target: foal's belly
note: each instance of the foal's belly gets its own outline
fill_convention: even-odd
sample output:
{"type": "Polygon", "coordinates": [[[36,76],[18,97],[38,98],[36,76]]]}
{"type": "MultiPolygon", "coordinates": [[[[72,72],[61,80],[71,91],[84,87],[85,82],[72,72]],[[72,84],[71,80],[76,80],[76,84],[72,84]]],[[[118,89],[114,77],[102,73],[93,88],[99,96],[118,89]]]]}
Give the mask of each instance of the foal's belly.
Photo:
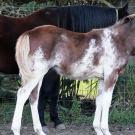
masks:
{"type": "Polygon", "coordinates": [[[103,78],[103,69],[102,65],[94,66],[90,64],[88,64],[84,65],[84,63],[80,64],[77,63],[73,64],[69,66],[68,66],[65,68],[69,70],[64,70],[63,68],[59,67],[59,66],[54,69],[59,73],[57,74],[59,74],[63,76],[67,77],[71,79],[78,80],[86,80],[92,78],[103,78]]]}
{"type": "Polygon", "coordinates": [[[102,78],[103,76],[103,70],[102,66],[98,65],[100,66],[95,66],[87,64],[85,65],[82,64],[82,65],[75,64],[71,66],[71,73],[69,77],[73,79],[82,80],[93,78],[102,78]]]}
{"type": "Polygon", "coordinates": [[[102,49],[102,47],[96,47],[95,44],[95,40],[91,42],[93,43],[89,43],[87,48],[85,49],[80,53],[81,55],[76,54],[72,54],[72,50],[71,52],[69,48],[66,48],[66,49],[61,51],[61,50],[56,54],[55,59],[53,62],[54,63],[54,67],[56,67],[56,71],[60,74],[65,76],[71,79],[80,80],[85,80],[91,78],[103,78],[103,65],[104,57],[102,49]],[[99,56],[95,57],[95,54],[99,56]],[[67,53],[65,50],[67,49],[67,53]],[[96,63],[95,61],[96,59],[96,63]]]}

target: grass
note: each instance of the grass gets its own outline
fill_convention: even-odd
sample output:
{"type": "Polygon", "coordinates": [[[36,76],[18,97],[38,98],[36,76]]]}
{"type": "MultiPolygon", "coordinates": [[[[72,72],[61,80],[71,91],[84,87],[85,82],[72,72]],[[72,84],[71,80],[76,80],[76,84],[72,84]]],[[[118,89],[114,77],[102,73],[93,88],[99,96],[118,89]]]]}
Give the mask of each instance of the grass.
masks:
{"type": "Polygon", "coordinates": [[[111,124],[117,124],[115,123],[122,125],[126,125],[135,124],[135,110],[129,111],[131,110],[123,110],[125,111],[121,110],[114,110],[114,111],[110,113],[110,120],[111,124]]]}
{"type": "MultiPolygon", "coordinates": [[[[5,102],[5,100],[3,104],[2,102],[0,105],[0,111],[1,109],[0,114],[0,124],[7,124],[12,122],[13,115],[14,113],[15,105],[15,101],[13,102],[14,101],[10,102],[5,102]]],[[[22,123],[25,123],[23,124],[28,123],[32,123],[32,118],[31,114],[30,105],[28,104],[27,103],[24,107],[24,109],[22,119],[22,123]]],[[[48,121],[50,120],[48,111],[46,114],[45,112],[45,120],[48,121]]]]}
{"type": "MultiPolygon", "coordinates": [[[[13,115],[15,107],[15,105],[16,104],[12,103],[6,102],[8,103],[1,104],[0,107],[1,112],[0,113],[0,124],[6,124],[11,122],[12,120],[13,115]]],[[[23,118],[23,122],[28,122],[28,123],[32,122],[31,118],[31,114],[30,110],[29,105],[26,105],[24,109],[23,118]]]]}
{"type": "MultiPolygon", "coordinates": [[[[130,125],[135,124],[135,110],[130,111],[128,110],[114,110],[110,112],[110,114],[109,123],[111,124],[126,125],[130,125]]],[[[72,110],[74,109],[66,110],[67,111],[60,109],[60,111],[59,111],[61,119],[66,123],[82,124],[83,123],[88,124],[92,124],[93,118],[94,118],[92,114],[92,116],[87,116],[82,114],[78,114],[80,113],[76,111],[79,109],[75,109],[77,110],[75,111],[72,110]],[[72,116],[71,114],[72,111],[72,116]]],[[[7,124],[11,122],[12,120],[14,109],[15,105],[10,103],[8,103],[0,105],[0,111],[1,109],[0,116],[0,124],[7,124]]],[[[26,105],[23,114],[23,121],[21,121],[25,124],[26,123],[32,123],[32,121],[30,107],[29,105],[26,105]]],[[[46,112],[45,119],[48,123],[50,119],[49,117],[49,113],[47,112],[46,112]]]]}

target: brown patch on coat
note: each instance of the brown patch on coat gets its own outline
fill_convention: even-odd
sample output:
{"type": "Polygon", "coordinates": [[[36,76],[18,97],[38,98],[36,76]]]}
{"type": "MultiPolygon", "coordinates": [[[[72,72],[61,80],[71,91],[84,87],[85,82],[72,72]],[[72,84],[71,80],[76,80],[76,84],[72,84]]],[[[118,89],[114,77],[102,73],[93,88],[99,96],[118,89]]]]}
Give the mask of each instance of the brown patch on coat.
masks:
{"type": "Polygon", "coordinates": [[[122,65],[119,69],[118,67],[117,72],[119,75],[124,73],[126,65],[128,64],[128,61],[126,61],[124,65],[122,65]]]}
{"type": "Polygon", "coordinates": [[[93,61],[93,65],[97,66],[98,64],[99,66],[100,58],[102,57],[104,50],[103,52],[103,48],[102,50],[100,49],[102,51],[96,52],[93,54],[94,58],[93,61]]]}
{"type": "Polygon", "coordinates": [[[63,53],[64,51],[65,58],[71,62],[71,63],[76,61],[81,58],[84,54],[85,51],[83,51],[89,47],[89,43],[90,39],[95,38],[96,34],[94,33],[89,34],[85,33],[80,33],[68,31],[69,30],[59,28],[54,26],[41,26],[32,30],[27,33],[29,35],[30,39],[30,53],[31,55],[35,52],[38,47],[41,47],[44,51],[45,58],[48,59],[54,56],[56,54],[54,53],[61,49],[63,53]],[[62,36],[63,34],[66,38],[65,40],[62,36]]]}
{"type": "Polygon", "coordinates": [[[117,33],[119,34],[115,35],[112,35],[112,41],[114,42],[115,46],[116,47],[119,54],[119,56],[125,57],[130,56],[134,56],[135,54],[135,48],[134,43],[135,39],[134,41],[135,30],[134,32],[135,27],[131,25],[133,25],[131,22],[126,24],[124,25],[125,24],[121,24],[123,26],[118,26],[120,25],[120,23],[117,27],[117,33]]]}
{"type": "Polygon", "coordinates": [[[103,55],[104,51],[102,47],[100,46],[101,40],[100,34],[102,33],[102,29],[98,29],[97,31],[97,29],[93,29],[92,32],[93,32],[92,35],[89,31],[88,34],[91,38],[95,40],[95,45],[97,48],[97,53],[96,51],[93,55],[94,57],[93,61],[93,65],[97,66],[99,64],[101,56],[103,55]]]}
{"type": "Polygon", "coordinates": [[[127,64],[127,62],[118,68],[114,70],[113,71],[106,79],[105,84],[105,89],[107,90],[115,85],[116,82],[119,75],[123,73],[124,73],[125,68],[127,64]]]}
{"type": "Polygon", "coordinates": [[[101,57],[100,53],[97,52],[92,55],[94,55],[93,64],[94,66],[95,64],[95,66],[99,64],[100,57],[101,57]]]}
{"type": "Polygon", "coordinates": [[[44,54],[45,58],[48,59],[51,57],[51,53],[55,46],[57,41],[56,41],[58,36],[61,32],[62,31],[57,31],[55,28],[57,27],[53,26],[51,27],[47,26],[42,26],[38,27],[30,31],[29,32],[28,34],[30,38],[30,54],[32,55],[36,50],[36,49],[40,47],[41,48],[45,51],[44,54]]]}
{"type": "Polygon", "coordinates": [[[30,101],[31,105],[32,104],[36,101],[38,97],[37,98],[38,94],[38,84],[33,90],[30,95],[30,99],[29,97],[30,101]]]}
{"type": "Polygon", "coordinates": [[[105,83],[105,89],[106,91],[110,88],[114,86],[117,80],[118,74],[116,70],[115,70],[106,78],[105,83]]]}

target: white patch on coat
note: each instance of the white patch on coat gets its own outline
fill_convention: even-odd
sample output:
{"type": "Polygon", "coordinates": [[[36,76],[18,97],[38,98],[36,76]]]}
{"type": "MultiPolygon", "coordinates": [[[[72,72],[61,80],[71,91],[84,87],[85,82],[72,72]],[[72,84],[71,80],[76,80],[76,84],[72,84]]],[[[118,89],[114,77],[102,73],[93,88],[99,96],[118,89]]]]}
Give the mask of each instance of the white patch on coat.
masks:
{"type": "MultiPolygon", "coordinates": [[[[51,61],[50,64],[51,64],[50,67],[54,67],[58,74],[62,75],[61,64],[63,60],[64,62],[64,53],[61,47],[60,49],[59,47],[58,52],[53,56],[55,57],[52,57],[50,61],[51,61]]],[[[63,43],[63,45],[64,45],[64,44],[63,43]]],[[[57,50],[57,49],[56,48],[56,50],[57,50]]]]}
{"type": "Polygon", "coordinates": [[[109,73],[110,75],[115,66],[116,60],[116,54],[117,56],[116,51],[116,49],[114,45],[113,46],[112,38],[112,34],[113,34],[111,30],[111,29],[108,28],[103,31],[103,35],[101,41],[102,39],[102,44],[105,49],[104,64],[104,70],[105,74],[109,75],[109,73]]]}
{"type": "Polygon", "coordinates": [[[102,58],[101,58],[99,63],[100,63],[99,65],[95,66],[93,64],[94,56],[93,54],[99,51],[100,47],[96,46],[96,41],[95,39],[91,39],[89,43],[89,45],[88,49],[85,50],[85,54],[82,59],[71,65],[71,75],[69,77],[73,79],[77,79],[81,80],[98,77],[98,78],[102,78],[103,74],[103,69],[101,64],[102,62],[102,58]]]}
{"type": "Polygon", "coordinates": [[[105,77],[107,76],[105,75],[110,75],[112,73],[113,69],[116,69],[122,65],[124,65],[126,61],[125,62],[124,58],[119,60],[118,57],[117,49],[115,45],[114,44],[112,37],[112,35],[115,36],[117,36],[117,31],[115,31],[110,28],[106,28],[105,30],[104,28],[102,39],[101,37],[102,43],[102,44],[105,50],[104,61],[104,69],[105,77]]]}
{"type": "Polygon", "coordinates": [[[64,34],[62,34],[61,37],[63,41],[68,41],[69,40],[68,37],[64,34]]]}
{"type": "Polygon", "coordinates": [[[35,52],[33,56],[32,57],[32,70],[35,71],[33,72],[37,74],[37,75],[41,73],[42,75],[48,68],[48,64],[49,64],[47,60],[44,58],[44,54],[42,48],[39,47],[35,52]]]}

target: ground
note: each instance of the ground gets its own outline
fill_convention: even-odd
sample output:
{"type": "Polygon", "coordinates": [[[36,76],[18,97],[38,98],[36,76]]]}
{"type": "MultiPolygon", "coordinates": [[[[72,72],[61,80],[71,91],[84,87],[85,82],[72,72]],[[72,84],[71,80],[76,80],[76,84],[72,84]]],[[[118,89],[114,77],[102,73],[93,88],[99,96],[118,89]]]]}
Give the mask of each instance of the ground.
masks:
{"type": "MultiPolygon", "coordinates": [[[[49,135],[95,135],[95,133],[92,127],[84,124],[78,126],[76,125],[66,125],[67,129],[62,131],[57,131],[53,128],[50,126],[51,131],[49,135]]],[[[135,130],[134,126],[124,126],[116,125],[118,126],[111,125],[110,128],[111,126],[111,131],[112,135],[135,135],[135,130]]],[[[0,135],[13,135],[13,134],[10,129],[10,124],[6,125],[0,125],[0,135]]],[[[33,130],[32,126],[30,125],[26,125],[28,126],[23,126],[21,133],[21,135],[36,135],[33,130]]]]}

